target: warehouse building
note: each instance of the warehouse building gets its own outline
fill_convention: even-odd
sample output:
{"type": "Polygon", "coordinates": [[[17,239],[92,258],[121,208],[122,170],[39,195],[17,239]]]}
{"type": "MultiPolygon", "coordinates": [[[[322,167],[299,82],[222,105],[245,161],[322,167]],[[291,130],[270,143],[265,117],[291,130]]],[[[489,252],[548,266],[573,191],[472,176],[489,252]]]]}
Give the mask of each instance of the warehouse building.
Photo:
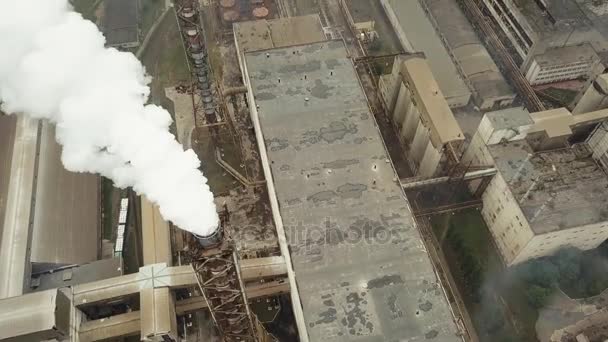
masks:
{"type": "Polygon", "coordinates": [[[495,166],[497,172],[483,195],[483,215],[505,263],[510,266],[531,259],[552,254],[561,248],[569,246],[584,250],[593,249],[608,238],[608,177],[598,162],[605,154],[606,139],[604,129],[608,111],[591,112],[574,116],[564,108],[530,114],[521,108],[513,108],[485,115],[463,159],[464,163],[495,166]]]}
{"type": "Polygon", "coordinates": [[[0,298],[8,297],[22,294],[29,285],[32,273],[39,273],[69,265],[89,263],[101,257],[99,199],[99,177],[93,174],[75,173],[65,170],[60,160],[61,148],[55,140],[55,129],[53,125],[23,116],[0,117],[0,130],[5,133],[2,137],[3,142],[0,157],[3,162],[2,168],[7,172],[1,173],[0,193],[0,272],[5,275],[0,279],[0,298]]]}
{"type": "Polygon", "coordinates": [[[452,313],[414,222],[412,214],[378,130],[344,43],[335,40],[245,53],[242,63],[245,82],[249,89],[248,96],[276,225],[285,230],[297,283],[297,290],[304,320],[298,327],[311,341],[330,340],[334,341],[418,339],[433,338],[443,341],[461,341],[452,313]],[[397,240],[388,241],[376,233],[385,231],[397,240]]]}
{"type": "Polygon", "coordinates": [[[533,85],[573,79],[581,77],[594,77],[604,69],[602,65],[608,61],[608,39],[608,13],[605,9],[605,5],[592,0],[547,0],[541,1],[519,0],[483,0],[481,3],[501,29],[513,48],[514,57],[521,62],[521,70],[533,85]]]}
{"type": "Polygon", "coordinates": [[[459,70],[472,92],[474,103],[482,110],[510,106],[516,96],[511,87],[503,76],[466,17],[455,0],[422,0],[428,8],[428,12],[432,16],[434,24],[441,37],[444,44],[448,49],[459,70]]]}
{"type": "Polygon", "coordinates": [[[391,74],[381,76],[379,83],[380,94],[384,101],[389,115],[407,154],[407,159],[414,174],[423,177],[433,177],[438,175],[445,169],[457,164],[463,142],[465,138],[430,69],[426,59],[420,55],[404,55],[396,58],[393,64],[393,69],[391,74]]]}
{"type": "Polygon", "coordinates": [[[421,52],[427,56],[429,65],[436,77],[440,88],[447,102],[451,108],[458,108],[468,104],[471,96],[471,92],[460,74],[457,67],[443,43],[426,12],[419,1],[387,0],[380,1],[405,51],[410,53],[421,52]]]}

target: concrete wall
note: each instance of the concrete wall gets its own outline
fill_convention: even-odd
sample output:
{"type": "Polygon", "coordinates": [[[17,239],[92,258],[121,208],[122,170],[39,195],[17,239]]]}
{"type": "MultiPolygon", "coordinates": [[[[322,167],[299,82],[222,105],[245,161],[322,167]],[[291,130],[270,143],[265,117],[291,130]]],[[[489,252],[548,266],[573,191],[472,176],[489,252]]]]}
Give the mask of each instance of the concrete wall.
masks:
{"type": "Polygon", "coordinates": [[[554,254],[560,249],[568,246],[577,248],[583,250],[589,250],[597,247],[608,238],[608,222],[604,222],[583,226],[581,226],[559,231],[538,235],[534,236],[520,253],[514,261],[514,264],[535,258],[554,254]]]}
{"type": "Polygon", "coordinates": [[[499,172],[492,180],[488,186],[482,197],[483,203],[482,215],[486,222],[493,237],[505,264],[509,266],[521,261],[518,257],[534,235],[517,202],[502,176],[499,172]]]}

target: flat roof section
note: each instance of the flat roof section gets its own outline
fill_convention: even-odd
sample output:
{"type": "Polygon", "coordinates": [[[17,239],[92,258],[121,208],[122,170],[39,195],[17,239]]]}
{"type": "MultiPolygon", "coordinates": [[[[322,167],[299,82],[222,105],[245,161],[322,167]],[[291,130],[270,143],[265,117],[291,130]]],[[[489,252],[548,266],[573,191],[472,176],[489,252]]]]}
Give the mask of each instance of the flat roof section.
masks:
{"type": "Polygon", "coordinates": [[[461,77],[454,63],[432,24],[427,14],[423,9],[418,0],[382,0],[385,7],[393,12],[394,16],[389,13],[389,18],[396,18],[397,22],[392,25],[399,25],[398,34],[400,31],[406,36],[399,39],[406,39],[410,44],[412,49],[408,49],[408,45],[403,47],[410,52],[423,52],[427,58],[439,85],[449,104],[453,106],[451,101],[462,102],[457,99],[470,97],[470,92],[467,86],[461,77]]]}
{"type": "Polygon", "coordinates": [[[413,85],[415,98],[421,102],[419,105],[425,110],[420,111],[425,121],[429,122],[429,128],[434,146],[438,148],[451,141],[461,141],[465,139],[462,131],[443,95],[430,69],[426,59],[414,56],[409,58],[404,57],[401,72],[413,85]]]}
{"type": "Polygon", "coordinates": [[[588,42],[583,44],[561,47],[547,49],[545,53],[535,56],[536,61],[543,67],[551,66],[555,65],[560,66],[569,63],[586,62],[591,63],[599,59],[599,57],[593,48],[588,42]]]}
{"type": "Polygon", "coordinates": [[[259,20],[234,23],[234,34],[240,51],[247,52],[273,48],[312,43],[327,40],[321,25],[319,15],[310,15],[268,20],[259,20]]]}
{"type": "Polygon", "coordinates": [[[489,150],[495,161],[496,167],[500,172],[517,200],[533,231],[537,234],[542,234],[590,224],[608,221],[608,194],[605,190],[608,186],[608,177],[589,154],[587,149],[579,145],[570,148],[541,152],[535,152],[525,139],[507,143],[488,146],[489,150]]]}
{"type": "Polygon", "coordinates": [[[421,0],[426,2],[429,9],[460,67],[463,76],[467,78],[478,98],[483,100],[494,98],[514,98],[515,94],[484,46],[471,24],[462,11],[455,0],[421,0]]]}
{"type": "Polygon", "coordinates": [[[346,49],[342,41],[329,41],[306,45],[247,53],[245,57],[247,70],[260,122],[281,214],[289,245],[308,334],[311,341],[415,340],[460,341],[446,298],[436,276],[389,158],[346,49]]]}
{"type": "Polygon", "coordinates": [[[39,156],[37,188],[35,194],[36,198],[31,247],[31,263],[80,264],[97,260],[100,243],[99,220],[99,179],[97,175],[86,173],[74,173],[66,170],[61,162],[61,148],[55,140],[55,126],[43,121],[39,156]]]}

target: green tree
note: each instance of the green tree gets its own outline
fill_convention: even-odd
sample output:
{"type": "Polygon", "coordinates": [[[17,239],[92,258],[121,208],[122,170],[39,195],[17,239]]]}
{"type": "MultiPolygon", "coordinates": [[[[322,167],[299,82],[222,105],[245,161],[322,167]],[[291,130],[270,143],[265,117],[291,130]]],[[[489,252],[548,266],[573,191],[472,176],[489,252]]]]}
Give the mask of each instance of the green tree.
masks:
{"type": "Polygon", "coordinates": [[[526,296],[529,303],[534,307],[538,309],[543,307],[553,292],[553,288],[546,288],[535,285],[531,285],[526,291],[526,296]]]}

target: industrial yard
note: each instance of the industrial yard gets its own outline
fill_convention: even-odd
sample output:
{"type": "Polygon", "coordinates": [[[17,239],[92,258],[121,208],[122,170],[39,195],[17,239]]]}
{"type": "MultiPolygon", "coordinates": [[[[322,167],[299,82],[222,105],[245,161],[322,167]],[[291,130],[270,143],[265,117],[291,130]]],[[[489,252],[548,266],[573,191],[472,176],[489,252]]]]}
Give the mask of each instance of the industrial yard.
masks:
{"type": "MultiPolygon", "coordinates": [[[[81,13],[64,24],[92,20],[105,39],[88,55],[101,61],[90,82],[77,76],[69,79],[82,84],[48,111],[46,98],[39,106],[18,102],[30,98],[14,75],[60,77],[48,85],[61,84],[61,74],[37,75],[21,55],[16,68],[0,65],[0,153],[0,313],[0,341],[282,341],[601,342],[608,339],[608,197],[608,53],[608,3],[592,0],[407,0],[60,0],[50,13],[81,13]],[[105,134],[88,131],[94,122],[105,134]],[[97,109],[84,110],[85,98],[97,109]],[[129,70],[114,76],[110,69],[129,70]]],[[[65,57],[79,71],[78,54],[65,47],[65,57]]],[[[59,59],[48,58],[48,65],[69,73],[59,59]]],[[[42,33],[60,42],[57,31],[40,27],[42,33]]]]}

